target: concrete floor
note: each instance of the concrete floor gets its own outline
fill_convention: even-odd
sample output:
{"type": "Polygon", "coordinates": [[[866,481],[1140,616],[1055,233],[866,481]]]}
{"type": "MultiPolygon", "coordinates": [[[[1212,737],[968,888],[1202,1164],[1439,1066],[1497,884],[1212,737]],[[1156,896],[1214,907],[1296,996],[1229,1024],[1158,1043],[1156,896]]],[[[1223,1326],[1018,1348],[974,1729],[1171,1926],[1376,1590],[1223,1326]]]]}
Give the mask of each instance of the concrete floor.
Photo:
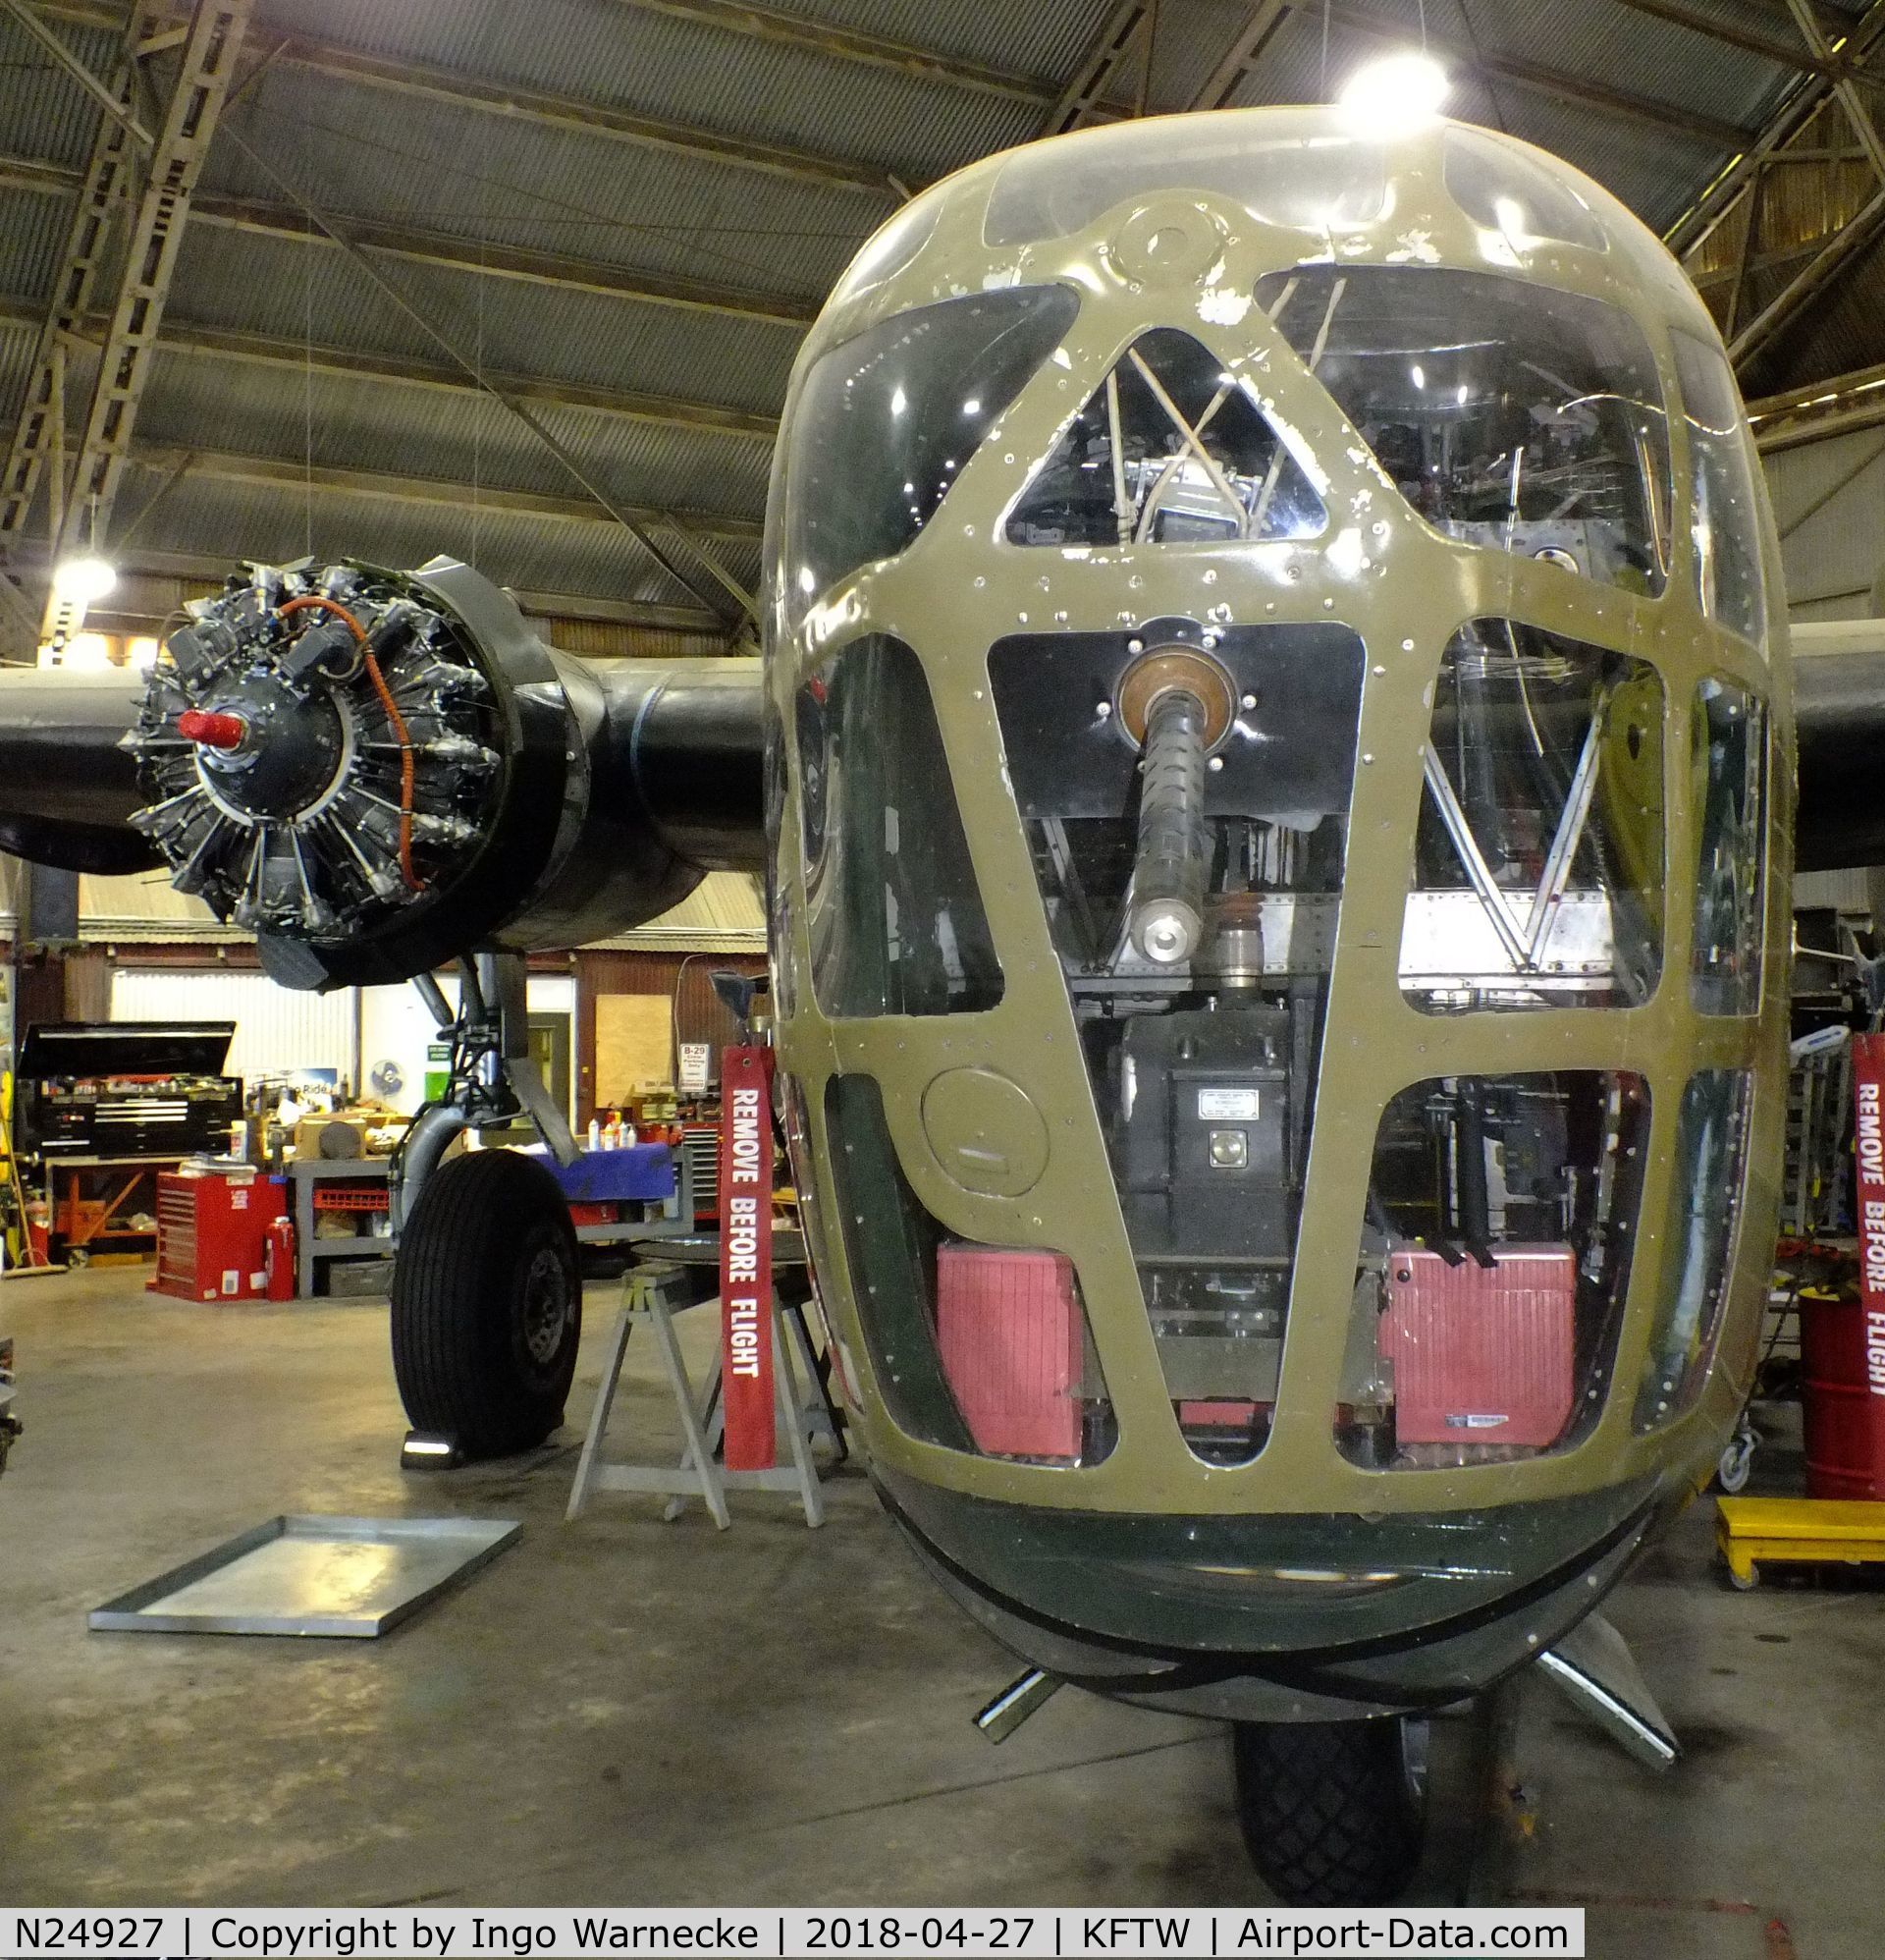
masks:
{"type": "MultiPolygon", "coordinates": [[[[578,1526],[563,1525],[574,1437],[525,1462],[413,1479],[395,1467],[401,1424],[378,1303],[199,1308],[146,1298],[138,1272],[26,1281],[8,1288],[28,1431],[0,1486],[0,1900],[12,1903],[839,1903],[1243,1904],[1262,1899],[1237,1844],[1221,1732],[1065,1694],[997,1753],[967,1722],[1012,1663],[925,1582],[854,1472],[833,1481],[828,1528],[809,1534],[783,1498],[736,1497],[734,1531],[719,1537],[698,1510],[664,1526],[654,1499],[604,1497],[578,1526]],[[524,1519],[522,1540],[466,1587],[381,1643],[89,1634],[87,1607],[281,1510],[476,1513],[524,1519]]],[[[1885,1588],[1783,1582],[1738,1597],[1712,1579],[1707,1509],[1698,1506],[1612,1603],[1690,1752],[1672,1779],[1642,1772],[1535,1684],[1521,1690],[1506,1849],[1479,1893],[1592,1906],[1590,1953],[1694,1960],[1875,1960],[1885,1929],[1885,1588]]],[[[1442,1738],[1443,1815],[1427,1897],[1461,1896],[1470,1800],[1458,1738],[1442,1738]]],[[[618,1433],[672,1439],[664,1393],[642,1373],[618,1401],[618,1433]]],[[[614,1287],[596,1287],[572,1413],[587,1415],[614,1287]]]]}

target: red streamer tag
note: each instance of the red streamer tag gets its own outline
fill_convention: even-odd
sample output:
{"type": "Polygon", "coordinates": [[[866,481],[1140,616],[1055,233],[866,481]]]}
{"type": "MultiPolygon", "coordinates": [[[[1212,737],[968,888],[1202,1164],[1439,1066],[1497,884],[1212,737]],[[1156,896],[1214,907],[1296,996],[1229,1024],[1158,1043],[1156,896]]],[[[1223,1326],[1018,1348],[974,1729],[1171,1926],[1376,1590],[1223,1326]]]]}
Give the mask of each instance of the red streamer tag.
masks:
{"type": "Polygon", "coordinates": [[[1874,1394],[1885,1395],[1885,1035],[1856,1035],[1852,1042],[1856,1105],[1856,1203],[1862,1296],[1866,1310],[1866,1357],[1868,1378],[1874,1394]]]}
{"type": "Polygon", "coordinates": [[[721,1281],[726,1467],[730,1470],[769,1469],[776,1463],[774,1354],[772,1327],[772,1226],[773,1160],[770,1089],[773,1062],[770,1048],[731,1045],[723,1051],[720,1177],[721,1281]]]}

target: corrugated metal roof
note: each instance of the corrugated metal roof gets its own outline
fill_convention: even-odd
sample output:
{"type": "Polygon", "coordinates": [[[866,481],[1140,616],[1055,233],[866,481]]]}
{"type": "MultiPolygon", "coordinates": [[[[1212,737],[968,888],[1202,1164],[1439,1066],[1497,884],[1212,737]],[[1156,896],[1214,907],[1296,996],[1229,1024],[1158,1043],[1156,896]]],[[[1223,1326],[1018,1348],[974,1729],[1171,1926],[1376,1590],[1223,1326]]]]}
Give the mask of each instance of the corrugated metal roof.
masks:
{"type": "Polygon", "coordinates": [[[1885,432],[1871,428],[1800,445],[1765,457],[1765,472],[1781,535],[1790,609],[1802,617],[1863,617],[1871,610],[1866,602],[1885,568],[1885,432]]]}
{"type": "Polygon", "coordinates": [[[501,0],[459,0],[443,22],[441,7],[390,7],[367,0],[281,0],[270,11],[270,26],[428,63],[451,62],[569,99],[674,121],[705,123],[727,133],[881,165],[904,177],[929,178],[1032,133],[1028,105],[741,34],[607,0],[535,0],[526,8],[501,0]]]}
{"type": "MultiPolygon", "coordinates": [[[[375,268],[430,321],[444,328],[461,351],[494,368],[776,412],[801,335],[791,327],[424,265],[378,257],[375,268]]],[[[187,233],[172,298],[178,318],[438,361],[442,351],[350,259],[331,247],[212,227],[194,227],[187,233]]],[[[290,373],[283,386],[298,394],[300,381],[290,373]]]]}
{"type": "Polygon", "coordinates": [[[989,65],[1013,73],[1050,79],[1066,77],[1073,70],[1113,6],[1113,0],[1028,0],[1026,5],[992,5],[989,0],[768,0],[774,10],[989,65]]]}
{"type": "MultiPolygon", "coordinates": [[[[368,382],[329,373],[296,374],[270,366],[166,354],[156,364],[138,423],[139,441],[194,449],[311,460],[318,465],[373,469],[566,497],[582,497],[585,490],[543,443],[492,397],[368,382]]],[[[598,486],[627,502],[747,517],[756,523],[763,514],[770,448],[762,443],[600,415],[583,410],[532,403],[530,414],[582,463],[598,486]]]]}
{"type": "MultiPolygon", "coordinates": [[[[292,184],[340,221],[362,216],[564,252],[640,269],[682,273],[731,286],[817,299],[896,200],[888,189],[879,197],[511,118],[286,69],[270,72],[233,115],[231,127],[292,184]]],[[[205,190],[280,201],[279,186],[231,144],[217,145],[204,181],[205,190]]]]}
{"type": "MultiPolygon", "coordinates": [[[[0,13],[0,148],[81,167],[87,160],[100,112],[89,93],[13,19],[0,13]]],[[[101,79],[110,76],[122,44],[119,34],[60,21],[49,24],[80,61],[101,79]]]]}
{"type": "MultiPolygon", "coordinates": [[[[504,583],[526,589],[694,607],[699,602],[654,564],[626,530],[611,522],[577,523],[442,504],[405,504],[363,495],[327,492],[307,496],[292,487],[187,476],[161,500],[137,535],[137,549],[154,552],[200,552],[286,560],[309,550],[324,560],[358,554],[396,565],[415,565],[440,552],[464,559],[504,583]]],[[[133,510],[162,479],[150,469],[133,467],[123,508],[133,510]]],[[[751,574],[757,560],[757,546],[727,552],[751,574]]]]}
{"type": "MultiPolygon", "coordinates": [[[[229,127],[336,218],[422,228],[475,260],[480,240],[654,278],[677,276],[814,305],[894,197],[781,174],[319,73],[288,58],[272,65],[232,109],[229,127]]],[[[290,34],[494,83],[895,171],[916,182],[1037,132],[1045,105],[688,20],[627,0],[262,0],[257,38],[290,34]]],[[[142,408],[139,442],[300,460],[310,440],[316,463],[556,495],[581,494],[542,445],[474,395],[169,353],[160,357],[142,408]]],[[[484,367],[776,413],[800,335],[795,326],[377,255],[372,263],[419,312],[484,367]]],[[[1580,76],[1728,125],[1756,126],[1789,79],[1781,67],[1609,0],[1568,8],[1537,0],[1426,0],[1427,27],[1436,38],[1580,76]]],[[[196,222],[187,231],[170,319],[438,361],[437,343],[339,249],[196,222]]],[[[329,492],[311,500],[314,548],[411,559],[453,549],[523,588],[687,603],[687,596],[619,526],[329,492]]],[[[1559,151],[1659,225],[1683,207],[1723,160],[1718,142],[1556,97],[1545,87],[1473,77],[1461,56],[1452,108],[1559,151]]],[[[775,11],[936,51],[1058,87],[1078,70],[1113,0],[767,0],[775,11]]],[[[767,445],[561,407],[532,408],[622,502],[758,516],[763,500],[767,445]]],[[[139,548],[194,553],[299,552],[308,533],[308,501],[292,486],[185,478],[137,531],[139,548]]],[[[87,154],[98,113],[81,89],[0,15],[0,148],[77,166],[87,154]]],[[[1383,40],[1335,22],[1324,52],[1320,7],[1304,0],[1275,32],[1243,100],[1315,100],[1383,40]]],[[[1188,104],[1247,16],[1244,0],[1165,0],[1148,99],[1156,109],[1188,104]]],[[[68,199],[0,190],[0,292],[44,301],[67,222],[68,199]]],[[[281,186],[227,140],[216,143],[205,190],[282,203],[281,186]]],[[[1819,308],[1818,345],[1853,354],[1885,308],[1854,299],[1819,308]]],[[[1776,9],[1748,0],[1688,0],[1688,5],[1778,40],[1793,30],[1776,9]]],[[[30,331],[0,331],[0,413],[18,398],[30,331]]],[[[1411,41],[1421,33],[1422,0],[1340,0],[1393,25],[1411,41]]],[[[109,67],[112,35],[62,27],[82,59],[109,67]]],[[[125,522],[159,478],[134,469],[117,515],[125,522]]],[[[757,576],[756,544],[721,547],[736,577],[757,576]]]]}
{"type": "Polygon", "coordinates": [[[0,187],[0,294],[36,299],[47,294],[60,263],[70,220],[67,200],[0,187]]]}

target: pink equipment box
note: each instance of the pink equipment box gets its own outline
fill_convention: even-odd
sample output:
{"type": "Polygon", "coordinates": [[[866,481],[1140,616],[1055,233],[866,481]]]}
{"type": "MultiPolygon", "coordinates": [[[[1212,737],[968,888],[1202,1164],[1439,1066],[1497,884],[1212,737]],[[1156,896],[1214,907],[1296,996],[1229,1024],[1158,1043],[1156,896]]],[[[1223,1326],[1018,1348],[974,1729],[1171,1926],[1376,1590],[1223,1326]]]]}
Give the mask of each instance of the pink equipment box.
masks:
{"type": "Polygon", "coordinates": [[[1071,1261],[1056,1252],[945,1242],[937,1251],[937,1333],[942,1369],[977,1448],[991,1454],[1076,1461],[1080,1455],[1082,1423],[1083,1323],[1071,1261]]]}
{"type": "Polygon", "coordinates": [[[1576,1255],[1567,1244],[1507,1245],[1487,1269],[1469,1254],[1456,1266],[1427,1247],[1401,1246],[1390,1250],[1387,1273],[1389,1304],[1379,1323],[1379,1349],[1395,1366],[1395,1436],[1399,1443],[1477,1443],[1547,1447],[1558,1442],[1571,1416],[1575,1395],[1576,1255]]]}

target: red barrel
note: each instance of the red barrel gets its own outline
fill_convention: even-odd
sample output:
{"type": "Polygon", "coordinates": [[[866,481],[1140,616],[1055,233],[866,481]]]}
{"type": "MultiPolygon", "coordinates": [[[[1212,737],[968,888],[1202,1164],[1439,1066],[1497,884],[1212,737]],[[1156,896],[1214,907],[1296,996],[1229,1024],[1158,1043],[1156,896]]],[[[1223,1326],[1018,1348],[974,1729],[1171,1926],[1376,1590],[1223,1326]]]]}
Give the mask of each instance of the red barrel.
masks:
{"type": "Polygon", "coordinates": [[[1885,1500],[1885,1306],[1804,1296],[1801,1300],[1804,1376],[1803,1390],[1807,1492],[1812,1498],[1885,1500]]]}
{"type": "Polygon", "coordinates": [[[296,1290],[296,1228],[291,1217],[278,1216],[268,1221],[264,1235],[264,1296],[271,1301],[289,1301],[295,1299],[296,1290]]]}

